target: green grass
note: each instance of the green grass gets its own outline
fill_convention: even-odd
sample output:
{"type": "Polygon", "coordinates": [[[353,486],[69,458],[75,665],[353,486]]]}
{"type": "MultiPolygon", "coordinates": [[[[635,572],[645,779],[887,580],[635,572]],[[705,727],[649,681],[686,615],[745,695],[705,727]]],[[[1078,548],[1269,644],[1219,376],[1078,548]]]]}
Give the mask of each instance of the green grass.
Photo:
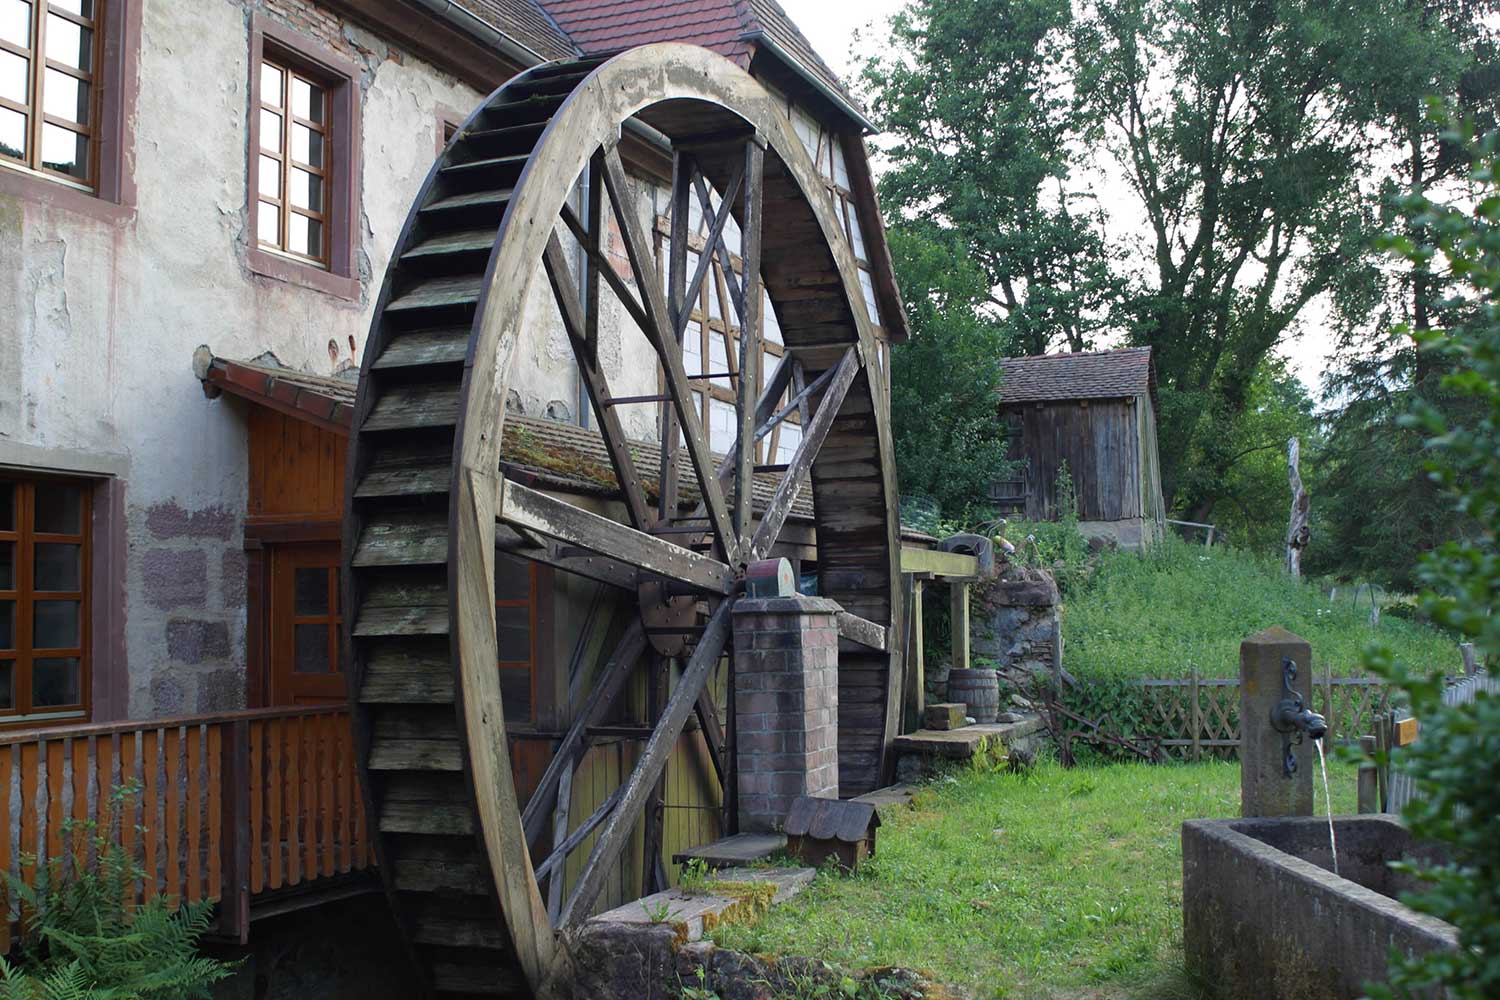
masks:
{"type": "MultiPolygon", "coordinates": [[[[962,772],[934,783],[918,797],[914,809],[891,814],[879,832],[877,856],[852,878],[822,872],[811,888],[751,928],[728,927],[715,934],[720,944],[742,950],[813,956],[854,967],[901,966],[920,970],[981,1000],[1115,1000],[1189,1000],[1198,996],[1182,972],[1180,823],[1188,818],[1238,815],[1239,764],[1214,762],[1188,765],[1117,764],[1068,770],[1042,762],[1028,775],[962,772]]],[[[1331,761],[1335,813],[1355,811],[1355,768],[1331,761]]]]}
{"type": "Polygon", "coordinates": [[[1194,664],[1204,676],[1237,677],[1239,644],[1244,637],[1276,624],[1286,628],[1312,643],[1314,668],[1320,678],[1330,664],[1336,677],[1364,675],[1360,651],[1373,639],[1389,644],[1402,662],[1459,670],[1460,660],[1453,637],[1429,625],[1384,615],[1378,628],[1368,624],[1368,606],[1356,610],[1346,601],[1331,606],[1320,586],[1287,578],[1277,561],[1222,548],[1209,550],[1174,539],[1144,557],[1122,552],[1105,554],[1087,586],[1068,595],[1064,611],[1065,664],[1077,677],[1186,677],[1194,664]]]}

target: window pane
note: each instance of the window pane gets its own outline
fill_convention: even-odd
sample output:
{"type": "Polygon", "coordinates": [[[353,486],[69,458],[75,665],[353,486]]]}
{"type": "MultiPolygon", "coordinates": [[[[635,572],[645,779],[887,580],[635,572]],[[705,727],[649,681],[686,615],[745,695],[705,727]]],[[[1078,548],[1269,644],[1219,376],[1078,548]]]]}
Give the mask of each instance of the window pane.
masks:
{"type": "MultiPolygon", "coordinates": [[[[769,384],[772,377],[777,370],[781,362],[781,358],[767,351],[762,353],[762,364],[758,386],[763,387],[769,384]]],[[[760,396],[757,391],[756,396],[760,396]]]]}
{"type": "Polygon", "coordinates": [[[879,325],[881,320],[871,277],[869,271],[859,270],[859,279],[863,292],[871,324],[879,325]]]}
{"type": "Polygon", "coordinates": [[[531,596],[530,589],[530,565],[528,561],[497,553],[495,575],[495,591],[497,601],[529,601],[531,596]]]}
{"type": "Polygon", "coordinates": [[[321,124],[326,120],[325,105],[325,89],[293,75],[291,82],[291,106],[294,116],[321,124]]]}
{"type": "Polygon", "coordinates": [[[23,48],[30,48],[31,5],[23,0],[0,0],[0,38],[23,48]]]}
{"type": "Polygon", "coordinates": [[[0,600],[0,649],[15,650],[15,628],[16,602],[9,600],[0,600]]]}
{"type": "Polygon", "coordinates": [[[279,199],[281,195],[281,161],[262,155],[259,157],[258,172],[258,190],[260,195],[271,198],[279,199]]]}
{"type": "Polygon", "coordinates": [[[268,152],[281,153],[282,116],[272,111],[263,108],[261,112],[260,129],[260,147],[268,152]]]}
{"type": "Polygon", "coordinates": [[[329,626],[321,624],[299,624],[294,626],[294,670],[299,673],[324,674],[331,672],[329,648],[329,626]]]}
{"type": "Polygon", "coordinates": [[[69,66],[86,71],[91,70],[92,44],[93,32],[57,15],[49,15],[46,24],[46,53],[48,58],[69,66]]]}
{"type": "Polygon", "coordinates": [[[283,71],[274,65],[263,63],[261,68],[260,99],[262,104],[278,108],[282,106],[282,95],[283,71]]]}
{"type": "Polygon", "coordinates": [[[82,534],[82,491],[79,487],[65,483],[42,481],[36,483],[34,491],[35,503],[34,525],[37,533],[76,535],[82,534]]]}
{"type": "Polygon", "coordinates": [[[737,435],[736,410],[734,406],[722,400],[710,399],[709,424],[710,449],[720,454],[726,454],[733,445],[737,435]]]}
{"type": "Polygon", "coordinates": [[[496,631],[498,658],[500,662],[520,662],[529,663],[531,658],[530,625],[530,607],[498,607],[497,612],[497,622],[496,631]]]}
{"type": "Polygon", "coordinates": [[[19,159],[25,159],[27,147],[26,138],[26,117],[8,108],[0,108],[0,154],[19,159]]]}
{"type": "Polygon", "coordinates": [[[295,570],[294,579],[294,614],[300,617],[326,616],[329,610],[328,591],[328,569],[321,567],[300,567],[295,570]]]}
{"type": "Polygon", "coordinates": [[[35,707],[57,707],[77,705],[81,703],[81,662],[78,658],[34,659],[32,669],[32,702],[35,707]]]}
{"type": "Polygon", "coordinates": [[[80,642],[79,601],[40,600],[33,603],[34,614],[32,647],[36,649],[66,649],[78,647],[80,642]]]}
{"type": "MultiPolygon", "coordinates": [[[[714,373],[722,373],[730,370],[723,333],[711,330],[708,337],[709,357],[707,371],[714,373]]],[[[731,381],[727,378],[715,378],[710,381],[715,386],[726,389],[731,388],[731,381]]]]}
{"type": "Polygon", "coordinates": [[[88,83],[48,67],[46,71],[43,92],[44,109],[47,114],[85,125],[89,124],[90,88],[88,83]]]}
{"type": "Polygon", "coordinates": [[[0,531],[15,531],[14,510],[15,487],[13,483],[0,482],[0,531]]]}
{"type": "Polygon", "coordinates": [[[94,0],[50,0],[50,7],[72,13],[88,19],[93,19],[95,15],[95,5],[94,0]]]}
{"type": "Polygon", "coordinates": [[[324,160],[324,147],[323,136],[307,127],[293,122],[291,129],[291,153],[293,160],[315,167],[322,168],[324,160]]]}
{"type": "Polygon", "coordinates": [[[64,543],[37,543],[34,548],[34,586],[37,591],[50,592],[72,592],[82,590],[81,558],[82,546],[64,543]]]}
{"type": "Polygon", "coordinates": [[[19,104],[28,104],[29,86],[29,60],[8,51],[0,50],[0,96],[19,104]]]}
{"type": "Polygon", "coordinates": [[[11,710],[15,708],[14,693],[14,661],[6,660],[0,662],[0,710],[11,710]]]}
{"type": "Polygon", "coordinates": [[[260,242],[274,246],[280,246],[281,239],[280,230],[280,211],[278,207],[262,201],[258,202],[257,213],[257,237],[260,242]]]}
{"type": "Polygon", "coordinates": [[[846,204],[848,223],[852,246],[856,258],[862,261],[867,261],[867,253],[858,217],[858,212],[853,204],[846,204]]]}
{"type": "Polygon", "coordinates": [[[82,179],[88,176],[88,137],[51,124],[44,124],[42,139],[42,162],[44,167],[82,179]]]}
{"type": "Polygon", "coordinates": [[[499,670],[500,688],[504,720],[511,723],[531,721],[531,672],[529,668],[510,667],[499,670]]]}
{"type": "Polygon", "coordinates": [[[786,464],[791,461],[801,440],[801,427],[785,420],[779,427],[779,436],[777,445],[776,464],[786,464]]]}
{"type": "Polygon", "coordinates": [[[709,316],[713,319],[723,319],[723,308],[718,286],[717,267],[711,267],[705,278],[705,288],[707,293],[709,316]]]}
{"type": "Polygon", "coordinates": [[[322,257],[322,222],[294,213],[289,216],[289,237],[287,249],[293,252],[311,257],[318,258],[322,257]]]}
{"type": "Polygon", "coordinates": [[[16,542],[0,542],[0,591],[15,591],[15,556],[16,542]]]}
{"type": "Polygon", "coordinates": [[[762,297],[762,312],[763,320],[762,335],[764,340],[771,343],[782,344],[783,340],[776,314],[768,295],[763,292],[762,297]]]}
{"type": "Polygon", "coordinates": [[[289,193],[292,206],[318,212],[323,212],[323,179],[319,176],[294,167],[290,172],[289,193]]]}

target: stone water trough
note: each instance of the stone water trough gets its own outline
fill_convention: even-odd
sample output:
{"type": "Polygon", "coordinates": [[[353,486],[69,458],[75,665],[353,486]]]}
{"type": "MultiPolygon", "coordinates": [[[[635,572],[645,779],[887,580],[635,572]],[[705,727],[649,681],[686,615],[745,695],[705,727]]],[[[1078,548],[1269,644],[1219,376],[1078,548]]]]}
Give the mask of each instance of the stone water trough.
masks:
{"type": "Polygon", "coordinates": [[[1403,906],[1395,897],[1416,887],[1411,877],[1389,869],[1390,862],[1421,855],[1404,826],[1391,816],[1346,816],[1335,819],[1340,876],[1333,875],[1326,817],[1300,817],[1188,821],[1183,827],[1184,901],[1184,945],[1189,969],[1222,1000],[1351,1000],[1365,995],[1364,983],[1385,981],[1392,947],[1407,955],[1455,949],[1458,935],[1451,925],[1403,906]]]}

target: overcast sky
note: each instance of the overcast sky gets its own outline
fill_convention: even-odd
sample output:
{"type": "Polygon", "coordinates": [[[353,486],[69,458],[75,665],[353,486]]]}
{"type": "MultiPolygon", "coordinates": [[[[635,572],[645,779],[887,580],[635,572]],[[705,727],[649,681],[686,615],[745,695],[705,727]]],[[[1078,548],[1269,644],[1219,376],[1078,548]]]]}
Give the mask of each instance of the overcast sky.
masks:
{"type": "MultiPolygon", "coordinates": [[[[904,0],[779,0],[783,6],[827,63],[847,81],[854,79],[863,59],[884,47],[886,20],[904,5],[904,0]],[[859,53],[851,53],[856,33],[859,37],[859,53]]],[[[1319,320],[1324,313],[1320,302],[1313,302],[1303,313],[1304,334],[1283,344],[1279,352],[1289,359],[1293,370],[1316,396],[1326,357],[1334,347],[1334,337],[1328,324],[1319,320]]],[[[1112,185],[1106,179],[1105,190],[1112,185]]],[[[1119,213],[1110,213],[1118,220],[1119,213]]]]}

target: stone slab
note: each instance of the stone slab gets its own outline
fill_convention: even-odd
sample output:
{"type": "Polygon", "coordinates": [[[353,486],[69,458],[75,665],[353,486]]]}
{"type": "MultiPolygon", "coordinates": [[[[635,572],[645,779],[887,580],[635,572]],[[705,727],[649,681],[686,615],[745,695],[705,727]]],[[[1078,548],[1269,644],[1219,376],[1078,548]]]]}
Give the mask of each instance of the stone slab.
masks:
{"type": "Polygon", "coordinates": [[[746,866],[759,861],[764,861],[785,850],[787,842],[786,834],[748,832],[738,834],[673,855],[674,864],[682,865],[694,860],[701,860],[714,870],[746,866]]]}
{"type": "Polygon", "coordinates": [[[853,801],[872,804],[883,821],[887,813],[909,807],[911,801],[917,790],[916,786],[902,783],[889,786],[855,797],[853,801]]]}
{"type": "Polygon", "coordinates": [[[1018,722],[968,725],[960,729],[946,731],[923,729],[896,738],[892,744],[898,753],[919,753],[961,759],[971,758],[982,743],[998,740],[1007,747],[1018,739],[1041,731],[1045,727],[1039,716],[1018,722]]]}
{"type": "MultiPolygon", "coordinates": [[[[743,905],[743,901],[732,897],[709,894],[691,894],[678,889],[672,889],[636,900],[591,918],[590,925],[638,926],[666,925],[671,927],[679,941],[696,941],[704,938],[705,926],[712,927],[730,909],[743,905]],[[664,920],[652,919],[664,906],[666,910],[664,920]]],[[[715,880],[730,882],[769,882],[777,887],[771,902],[773,906],[793,897],[811,884],[816,873],[813,868],[725,868],[716,873],[715,880]]]]}
{"type": "Polygon", "coordinates": [[[967,706],[963,703],[942,702],[927,705],[924,711],[924,727],[933,730],[946,731],[962,728],[966,723],[967,706]]]}

